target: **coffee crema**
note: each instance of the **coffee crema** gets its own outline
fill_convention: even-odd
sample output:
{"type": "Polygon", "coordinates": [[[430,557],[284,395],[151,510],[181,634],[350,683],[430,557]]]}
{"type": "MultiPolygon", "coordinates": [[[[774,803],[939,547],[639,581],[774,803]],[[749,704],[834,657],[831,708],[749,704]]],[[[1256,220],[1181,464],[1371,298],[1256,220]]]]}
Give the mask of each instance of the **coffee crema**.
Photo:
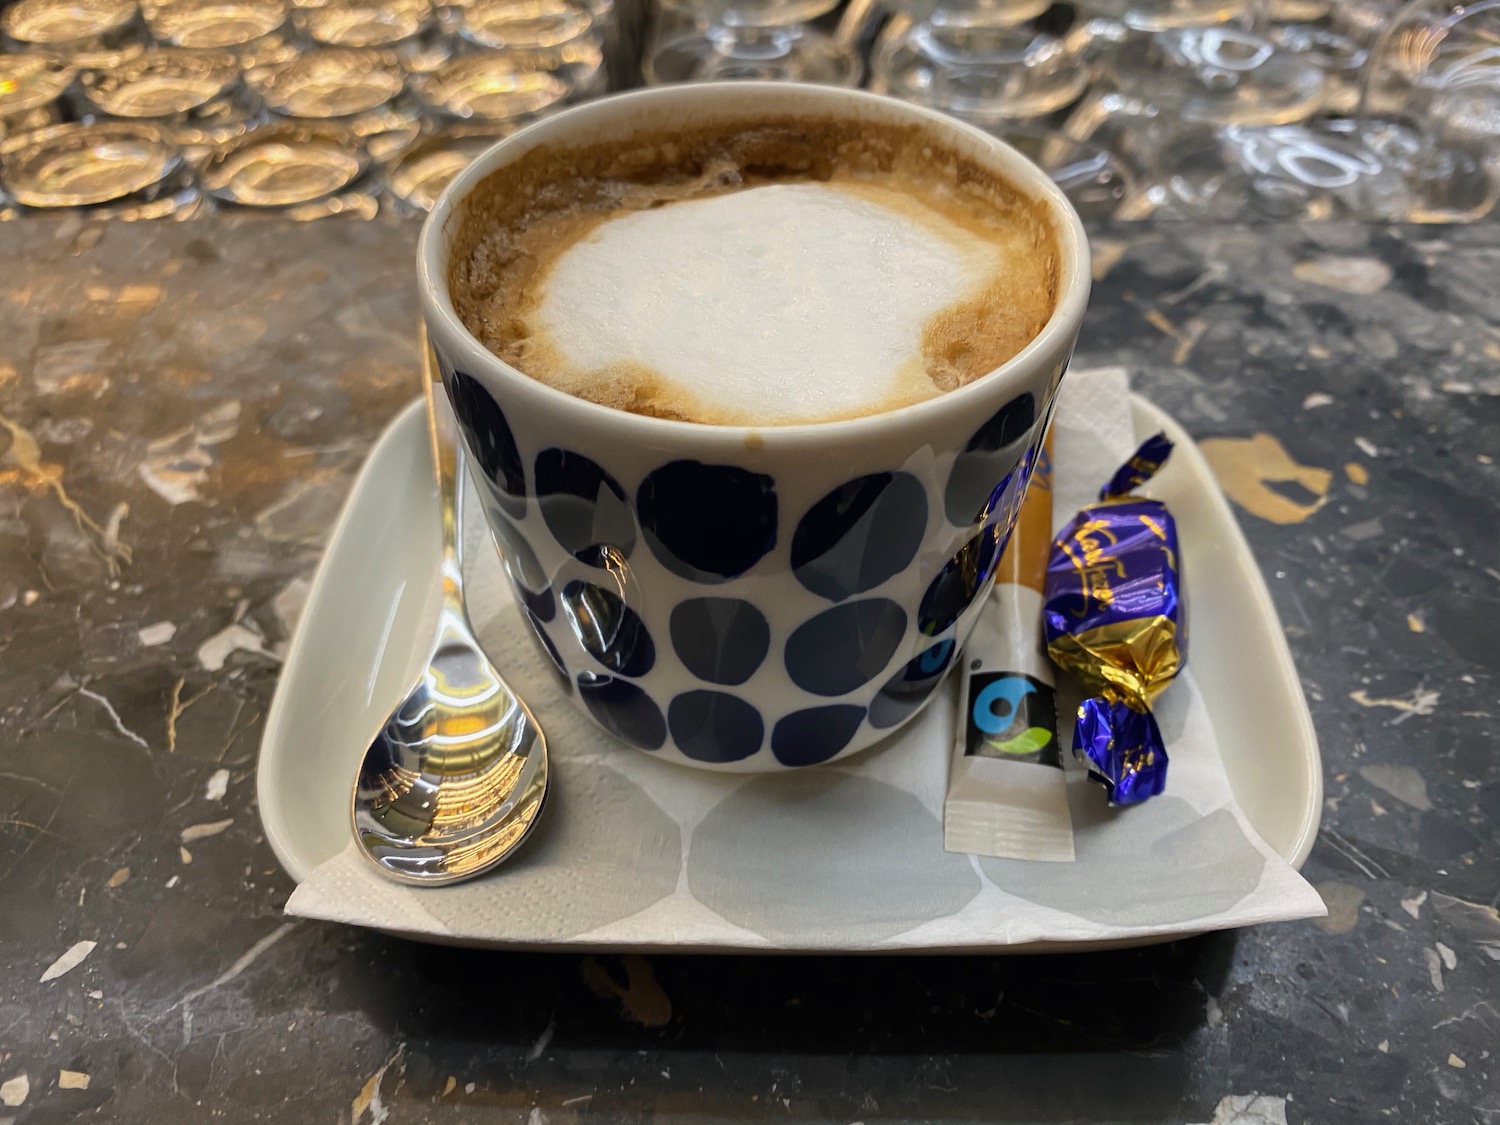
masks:
{"type": "Polygon", "coordinates": [[[1058,238],[1046,207],[1007,180],[937,142],[928,128],[827,118],[720,122],[669,134],[660,128],[621,139],[578,146],[540,146],[482,180],[462,204],[448,278],[453,304],[464,325],[491,351],[530,377],[583,399],[637,413],[709,424],[780,425],[843,419],[886,411],[953,390],[1003,365],[1037,336],[1053,313],[1061,274],[1058,238]]]}

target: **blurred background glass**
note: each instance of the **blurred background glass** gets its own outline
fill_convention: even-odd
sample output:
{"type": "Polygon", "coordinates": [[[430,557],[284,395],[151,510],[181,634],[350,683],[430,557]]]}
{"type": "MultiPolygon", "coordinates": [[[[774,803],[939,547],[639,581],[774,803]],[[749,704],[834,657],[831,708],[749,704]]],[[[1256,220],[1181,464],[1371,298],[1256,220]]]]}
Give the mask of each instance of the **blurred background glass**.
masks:
{"type": "Polygon", "coordinates": [[[495,140],[578,101],[643,84],[756,78],[861,86],[948,113],[1011,142],[1043,166],[1089,219],[1477,221],[1493,215],[1500,190],[1500,0],[1461,5],[1429,0],[929,0],[15,0],[0,9],[0,218],[74,206],[94,214],[194,216],[217,208],[271,210],[298,218],[422,212],[463,165],[495,140]]]}

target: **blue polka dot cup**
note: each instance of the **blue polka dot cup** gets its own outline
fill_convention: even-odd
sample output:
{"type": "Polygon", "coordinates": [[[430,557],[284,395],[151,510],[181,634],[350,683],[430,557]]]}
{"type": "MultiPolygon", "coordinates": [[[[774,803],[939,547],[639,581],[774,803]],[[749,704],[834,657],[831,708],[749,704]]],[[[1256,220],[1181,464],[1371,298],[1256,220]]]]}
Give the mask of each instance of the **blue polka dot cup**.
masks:
{"type": "Polygon", "coordinates": [[[860,92],[790,84],[736,83],[665,87],[586,103],[522,131],[492,147],[451,184],[423,227],[418,260],[423,315],[481,487],[485,515],[541,654],[566,679],[576,704],[620,741],[679,764],[747,772],[814,765],[856,753],[895,732],[932,700],[969,633],[1013,523],[1084,313],[1090,282],[1087,242],[1078,217],[1046,176],[1011,148],[977,129],[915,106],[860,92]],[[591,403],[530,379],[489,352],[458,320],[448,290],[450,248],[469,192],[486,176],[536,146],[595,142],[656,125],[754,119],[758,113],[921,125],[939,142],[991,169],[1049,208],[1059,245],[1061,272],[1056,309],[1041,333],[1010,362],[959,389],[897,410],[848,420],[776,427],[717,426],[638,415],[591,403]]]}

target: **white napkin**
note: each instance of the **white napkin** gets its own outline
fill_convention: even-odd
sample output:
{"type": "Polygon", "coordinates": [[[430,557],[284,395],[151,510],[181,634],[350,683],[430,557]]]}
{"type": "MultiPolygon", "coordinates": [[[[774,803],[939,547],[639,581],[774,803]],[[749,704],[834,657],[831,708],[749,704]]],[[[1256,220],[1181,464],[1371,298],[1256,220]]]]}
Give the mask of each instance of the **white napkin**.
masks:
{"type": "MultiPolygon", "coordinates": [[[[286,904],[287,913],[453,941],[532,947],[579,946],[622,949],[977,950],[1012,944],[1140,939],[1323,915],[1318,894],[1256,834],[1233,800],[1210,719],[1189,667],[1161,697],[1156,713],[1172,757],[1167,792],[1140,807],[1112,811],[1080,769],[1068,774],[1077,858],[1072,864],[1044,864],[946,853],[940,822],[957,710],[951,686],[918,719],[876,748],[834,765],[765,775],[719,775],[666,764],[615,742],[578,713],[528,637],[474,504],[466,505],[470,603],[478,633],[501,670],[531,705],[546,730],[555,779],[545,819],[517,857],[486,878],[452,887],[415,890],[386,880],[351,845],[316,868],[286,904]]],[[[1136,445],[1123,371],[1070,372],[1055,416],[1055,486],[1058,524],[1087,502],[1136,445]]],[[[1058,710],[1071,715],[1079,692],[1062,684],[1058,710]]]]}

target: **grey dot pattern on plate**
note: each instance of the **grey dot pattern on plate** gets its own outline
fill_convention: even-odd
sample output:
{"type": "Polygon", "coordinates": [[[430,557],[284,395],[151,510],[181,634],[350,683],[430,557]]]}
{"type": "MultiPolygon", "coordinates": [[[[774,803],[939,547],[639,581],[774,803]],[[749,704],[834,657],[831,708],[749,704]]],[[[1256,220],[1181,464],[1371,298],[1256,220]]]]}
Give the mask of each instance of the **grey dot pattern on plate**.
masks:
{"type": "Polygon", "coordinates": [[[804,941],[811,928],[828,944],[881,941],[962,909],[978,892],[981,885],[966,856],[943,852],[941,822],[915,796],[879,781],[834,770],[761,775],[736,788],[705,815],[693,832],[687,863],[688,885],[694,897],[729,921],[775,942],[804,941]]]}
{"type": "Polygon", "coordinates": [[[1001,889],[1020,898],[1102,924],[1126,926],[1166,925],[1215,914],[1231,908],[1255,889],[1266,863],[1226,808],[1201,817],[1185,801],[1165,794],[1136,809],[1109,809],[1098,787],[1080,780],[1068,786],[1075,831],[1076,861],[1070,864],[1048,864],[982,857],[977,860],[985,876],[1001,889]]]}
{"type": "Polygon", "coordinates": [[[682,863],[681,828],[641,787],[606,765],[557,755],[551,761],[557,793],[523,849],[494,874],[476,881],[424,894],[422,906],[440,921],[471,927],[476,912],[525,918],[540,940],[565,940],[631,916],[669,896],[677,885],[682,863]]]}

